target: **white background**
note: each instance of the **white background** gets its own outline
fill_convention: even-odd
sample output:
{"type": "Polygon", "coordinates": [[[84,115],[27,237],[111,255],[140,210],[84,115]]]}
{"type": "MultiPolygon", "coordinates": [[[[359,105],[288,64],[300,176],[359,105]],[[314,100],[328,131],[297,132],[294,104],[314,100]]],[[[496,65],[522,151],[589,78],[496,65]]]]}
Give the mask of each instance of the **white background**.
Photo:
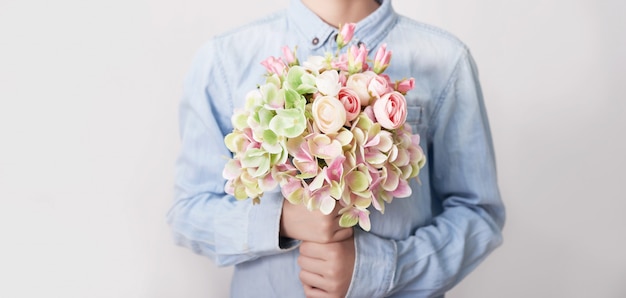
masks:
{"type": "MultiPolygon", "coordinates": [[[[198,46],[211,36],[286,5],[288,1],[111,0],[105,1],[63,0],[0,0],[0,238],[0,297],[227,297],[231,268],[218,269],[208,260],[173,244],[164,218],[173,195],[173,167],[178,148],[177,106],[183,77],[198,46]]],[[[626,2],[619,0],[462,0],[395,0],[396,11],[451,31],[468,44],[478,63],[495,141],[501,186],[508,213],[504,245],[450,293],[448,297],[626,297],[626,174],[626,57],[626,2]]]]}

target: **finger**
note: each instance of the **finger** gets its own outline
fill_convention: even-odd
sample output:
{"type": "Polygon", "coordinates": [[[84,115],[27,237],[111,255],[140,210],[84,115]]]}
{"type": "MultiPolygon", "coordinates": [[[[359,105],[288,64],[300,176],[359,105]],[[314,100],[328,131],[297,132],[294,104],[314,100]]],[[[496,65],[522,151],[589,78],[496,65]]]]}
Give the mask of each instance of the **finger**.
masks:
{"type": "Polygon", "coordinates": [[[352,237],[354,232],[352,228],[340,228],[334,232],[332,239],[332,242],[337,242],[345,240],[351,237],[352,237]]]}
{"type": "Polygon", "coordinates": [[[330,297],[328,293],[318,288],[310,287],[312,286],[305,285],[304,288],[305,297],[308,298],[323,298],[330,297]]]}
{"type": "Polygon", "coordinates": [[[304,270],[300,270],[299,277],[299,278],[303,285],[307,285],[314,288],[319,288],[320,290],[324,290],[325,284],[324,279],[321,275],[308,271],[304,270]]]}
{"type": "Polygon", "coordinates": [[[330,214],[333,214],[335,218],[339,219],[340,217],[341,219],[342,214],[339,213],[344,207],[340,201],[338,201],[335,206],[332,213],[330,214]]]}
{"type": "Polygon", "coordinates": [[[301,254],[298,258],[297,262],[301,269],[303,270],[323,276],[325,266],[325,262],[324,260],[308,257],[301,254]]]}
{"type": "Polygon", "coordinates": [[[300,246],[299,249],[300,255],[306,257],[314,259],[323,260],[326,252],[325,246],[328,244],[324,244],[315,242],[307,241],[303,241],[300,246]]]}

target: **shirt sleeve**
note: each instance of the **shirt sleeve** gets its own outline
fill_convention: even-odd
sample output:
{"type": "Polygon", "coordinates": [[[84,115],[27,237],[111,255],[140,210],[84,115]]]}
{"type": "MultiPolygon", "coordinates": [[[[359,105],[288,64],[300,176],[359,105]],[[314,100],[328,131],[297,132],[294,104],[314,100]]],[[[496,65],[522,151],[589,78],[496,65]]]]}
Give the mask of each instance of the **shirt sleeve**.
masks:
{"type": "Polygon", "coordinates": [[[383,238],[371,233],[356,230],[355,237],[356,254],[355,267],[348,297],[384,297],[397,293],[410,293],[412,297],[436,297],[442,295],[459,282],[502,243],[502,230],[505,219],[505,209],[501,199],[497,183],[495,158],[489,125],[475,65],[470,53],[466,49],[461,56],[447,84],[435,106],[428,134],[428,163],[434,204],[442,204],[443,211],[433,219],[431,224],[417,229],[409,238],[397,241],[383,238]]]}
{"type": "Polygon", "coordinates": [[[230,94],[219,93],[226,84],[217,51],[213,47],[210,41],[200,49],[185,80],[179,114],[181,146],[175,169],[175,200],[167,215],[167,220],[177,244],[188,248],[196,253],[212,258],[218,266],[232,265],[267,255],[275,254],[293,247],[294,243],[279,245],[279,235],[280,221],[283,199],[279,191],[265,193],[260,204],[253,205],[251,200],[238,200],[224,192],[225,180],[222,176],[222,171],[226,162],[232,155],[223,142],[225,134],[230,132],[230,112],[226,112],[233,104],[229,102],[230,94]]]}

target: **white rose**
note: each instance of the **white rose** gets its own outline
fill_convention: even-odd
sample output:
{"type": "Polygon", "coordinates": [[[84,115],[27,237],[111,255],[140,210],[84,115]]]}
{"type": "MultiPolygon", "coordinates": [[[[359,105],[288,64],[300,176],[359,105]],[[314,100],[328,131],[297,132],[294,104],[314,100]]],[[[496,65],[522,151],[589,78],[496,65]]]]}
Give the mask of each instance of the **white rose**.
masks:
{"type": "Polygon", "coordinates": [[[371,96],[368,90],[368,86],[370,81],[376,73],[362,72],[364,73],[356,73],[349,76],[346,83],[346,87],[352,89],[358,96],[360,100],[362,107],[368,106],[372,97],[371,96]]]}
{"type": "Polygon", "coordinates": [[[316,77],[316,84],[318,91],[324,95],[336,97],[339,92],[341,85],[339,82],[339,73],[335,70],[327,70],[322,73],[316,77]]]}

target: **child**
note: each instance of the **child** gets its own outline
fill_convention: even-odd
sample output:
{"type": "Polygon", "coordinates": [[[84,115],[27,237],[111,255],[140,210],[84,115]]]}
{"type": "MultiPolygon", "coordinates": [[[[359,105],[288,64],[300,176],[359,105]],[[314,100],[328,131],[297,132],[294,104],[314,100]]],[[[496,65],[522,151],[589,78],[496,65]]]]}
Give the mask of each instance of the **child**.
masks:
{"type": "Polygon", "coordinates": [[[474,62],[466,46],[451,34],[400,15],[394,11],[390,0],[290,0],[289,8],[211,39],[198,52],[184,86],[184,93],[180,107],[181,151],[176,167],[176,199],[167,217],[177,243],[209,257],[220,266],[235,265],[230,295],[239,297],[441,297],[469,273],[501,243],[505,214],[497,183],[494,153],[489,126],[474,62]],[[408,107],[407,121],[420,136],[427,162],[419,176],[421,183],[411,182],[412,197],[396,199],[386,206],[384,215],[375,210],[371,214],[371,231],[339,227],[337,210],[328,215],[286,202],[279,191],[265,193],[260,204],[252,206],[251,200],[238,201],[225,193],[222,170],[230,154],[222,139],[233,129],[230,118],[234,109],[243,107],[246,93],[262,82],[265,71],[260,62],[271,56],[278,56],[282,46],[298,46],[297,55],[301,60],[311,55],[323,55],[336,49],[335,39],[340,24],[357,23],[353,43],[363,43],[372,53],[385,42],[393,52],[392,62],[385,72],[394,80],[413,77],[416,85],[406,96],[408,107]]]}

